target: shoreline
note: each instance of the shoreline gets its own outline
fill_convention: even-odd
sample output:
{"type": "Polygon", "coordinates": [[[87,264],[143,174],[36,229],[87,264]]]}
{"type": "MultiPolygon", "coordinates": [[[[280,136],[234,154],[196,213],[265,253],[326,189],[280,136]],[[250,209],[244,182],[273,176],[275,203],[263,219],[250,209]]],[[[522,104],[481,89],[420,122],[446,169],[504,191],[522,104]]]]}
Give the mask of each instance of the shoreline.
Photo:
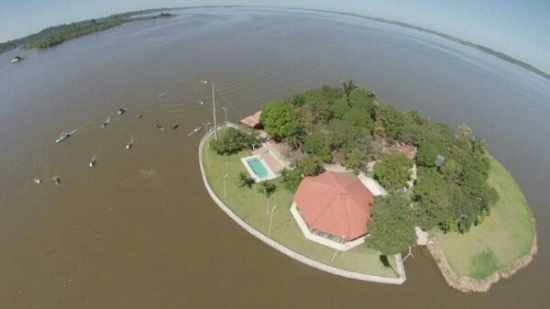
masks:
{"type": "MultiPolygon", "coordinates": [[[[464,293],[477,292],[488,292],[491,286],[496,283],[501,279],[510,277],[516,273],[519,270],[529,265],[538,251],[537,240],[537,234],[535,233],[532,246],[528,254],[521,257],[500,269],[491,275],[484,279],[480,280],[465,276],[459,276],[453,269],[447,259],[443,250],[435,239],[431,238],[427,246],[426,247],[432,256],[434,261],[440,270],[448,285],[464,293]]],[[[536,221],[532,219],[534,226],[536,221]]]]}
{"type": "MultiPolygon", "coordinates": [[[[394,256],[396,259],[397,270],[399,274],[398,278],[383,277],[350,271],[338,268],[325,264],[302,255],[290,249],[268,237],[252,227],[239,217],[227,206],[220,199],[214,192],[210,186],[207,179],[202,156],[204,144],[216,130],[210,130],[202,137],[199,146],[199,165],[201,172],[202,179],[206,189],[214,202],[223,211],[242,228],[249,233],[274,249],[299,262],[331,274],[347,278],[370,282],[399,285],[406,281],[406,275],[400,254],[394,256]]],[[[216,128],[218,130],[224,127],[223,125],[216,128]]],[[[232,126],[231,122],[225,125],[232,126]]]]}

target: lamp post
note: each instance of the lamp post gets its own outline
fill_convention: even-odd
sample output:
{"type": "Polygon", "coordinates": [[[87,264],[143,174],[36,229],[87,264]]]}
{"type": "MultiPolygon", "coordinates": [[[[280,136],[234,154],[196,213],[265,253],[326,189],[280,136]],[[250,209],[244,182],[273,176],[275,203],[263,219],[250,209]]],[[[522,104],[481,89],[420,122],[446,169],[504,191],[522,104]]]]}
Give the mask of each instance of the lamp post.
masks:
{"type": "MultiPolygon", "coordinates": [[[[336,249],[333,256],[331,260],[331,264],[333,262],[338,254],[339,253],[344,249],[342,248],[338,249],[336,249]]],[[[343,235],[341,239],[341,245],[343,245],[343,243],[345,240],[345,235],[343,235]]]]}
{"type": "Polygon", "coordinates": [[[206,155],[207,169],[209,170],[210,167],[209,162],[209,154],[208,154],[210,150],[209,143],[207,143],[207,147],[208,149],[206,151],[206,155]]]}
{"type": "Polygon", "coordinates": [[[272,230],[273,214],[276,209],[277,209],[276,205],[274,205],[270,213],[270,221],[268,234],[270,235],[272,230]]]}
{"type": "MultiPolygon", "coordinates": [[[[212,96],[213,114],[213,125],[215,132],[215,139],[217,142],[218,138],[217,130],[216,115],[216,109],[215,100],[214,83],[212,81],[212,96]]],[[[203,80],[201,80],[201,83],[207,84],[208,82],[209,81],[203,80]]]]}
{"type": "Polygon", "coordinates": [[[227,113],[228,109],[226,107],[222,107],[223,111],[224,109],[224,113],[225,119],[224,124],[227,124],[227,113]]]}
{"type": "Polygon", "coordinates": [[[227,172],[223,178],[223,183],[224,195],[224,199],[227,199],[226,184],[226,179],[229,175],[227,172]]]}

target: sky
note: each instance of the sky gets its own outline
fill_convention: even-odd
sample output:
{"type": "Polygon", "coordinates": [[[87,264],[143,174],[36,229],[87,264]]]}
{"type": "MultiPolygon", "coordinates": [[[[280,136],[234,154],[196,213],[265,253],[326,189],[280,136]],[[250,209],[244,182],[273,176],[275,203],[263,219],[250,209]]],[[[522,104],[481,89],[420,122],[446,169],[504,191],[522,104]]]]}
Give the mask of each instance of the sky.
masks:
{"type": "Polygon", "coordinates": [[[362,0],[254,0],[86,0],[0,0],[0,42],[22,37],[39,31],[46,27],[136,10],[166,7],[181,7],[203,5],[248,5],[294,7],[352,13],[402,22],[448,34],[504,53],[538,68],[550,74],[550,0],[362,0]]]}

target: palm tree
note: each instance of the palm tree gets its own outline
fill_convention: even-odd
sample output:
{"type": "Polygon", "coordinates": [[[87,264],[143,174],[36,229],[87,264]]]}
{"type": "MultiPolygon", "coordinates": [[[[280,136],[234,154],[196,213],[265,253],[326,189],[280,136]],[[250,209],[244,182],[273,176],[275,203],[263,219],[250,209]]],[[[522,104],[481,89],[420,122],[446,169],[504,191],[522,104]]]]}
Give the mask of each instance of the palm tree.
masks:
{"type": "Polygon", "coordinates": [[[470,127],[465,124],[462,124],[458,126],[458,127],[460,131],[462,137],[463,135],[463,137],[467,135],[472,131],[470,127]]]}
{"type": "Polygon", "coordinates": [[[478,136],[474,136],[470,141],[471,145],[471,149],[473,153],[484,155],[487,154],[487,148],[485,140],[478,136]]]}
{"type": "Polygon", "coordinates": [[[269,197],[276,191],[277,187],[275,184],[268,181],[262,181],[259,185],[258,192],[262,193],[266,196],[267,200],[266,213],[269,214],[269,197]]]}
{"type": "Polygon", "coordinates": [[[350,80],[343,82],[342,81],[342,86],[344,94],[344,96],[346,99],[350,97],[351,92],[357,88],[358,88],[354,83],[354,81],[350,79],[350,80]]]}

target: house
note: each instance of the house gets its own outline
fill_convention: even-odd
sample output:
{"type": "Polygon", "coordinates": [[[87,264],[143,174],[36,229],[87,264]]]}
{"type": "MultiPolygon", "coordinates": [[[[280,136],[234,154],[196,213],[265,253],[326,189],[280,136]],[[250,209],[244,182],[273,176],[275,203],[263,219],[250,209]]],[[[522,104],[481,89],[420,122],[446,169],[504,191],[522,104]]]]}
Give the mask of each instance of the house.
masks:
{"type": "Polygon", "coordinates": [[[326,172],[319,175],[304,177],[294,197],[294,201],[291,207],[291,212],[307,240],[308,239],[339,250],[345,251],[363,243],[368,231],[367,221],[371,216],[371,210],[374,205],[374,196],[369,190],[359,179],[332,172],[326,172]]]}

